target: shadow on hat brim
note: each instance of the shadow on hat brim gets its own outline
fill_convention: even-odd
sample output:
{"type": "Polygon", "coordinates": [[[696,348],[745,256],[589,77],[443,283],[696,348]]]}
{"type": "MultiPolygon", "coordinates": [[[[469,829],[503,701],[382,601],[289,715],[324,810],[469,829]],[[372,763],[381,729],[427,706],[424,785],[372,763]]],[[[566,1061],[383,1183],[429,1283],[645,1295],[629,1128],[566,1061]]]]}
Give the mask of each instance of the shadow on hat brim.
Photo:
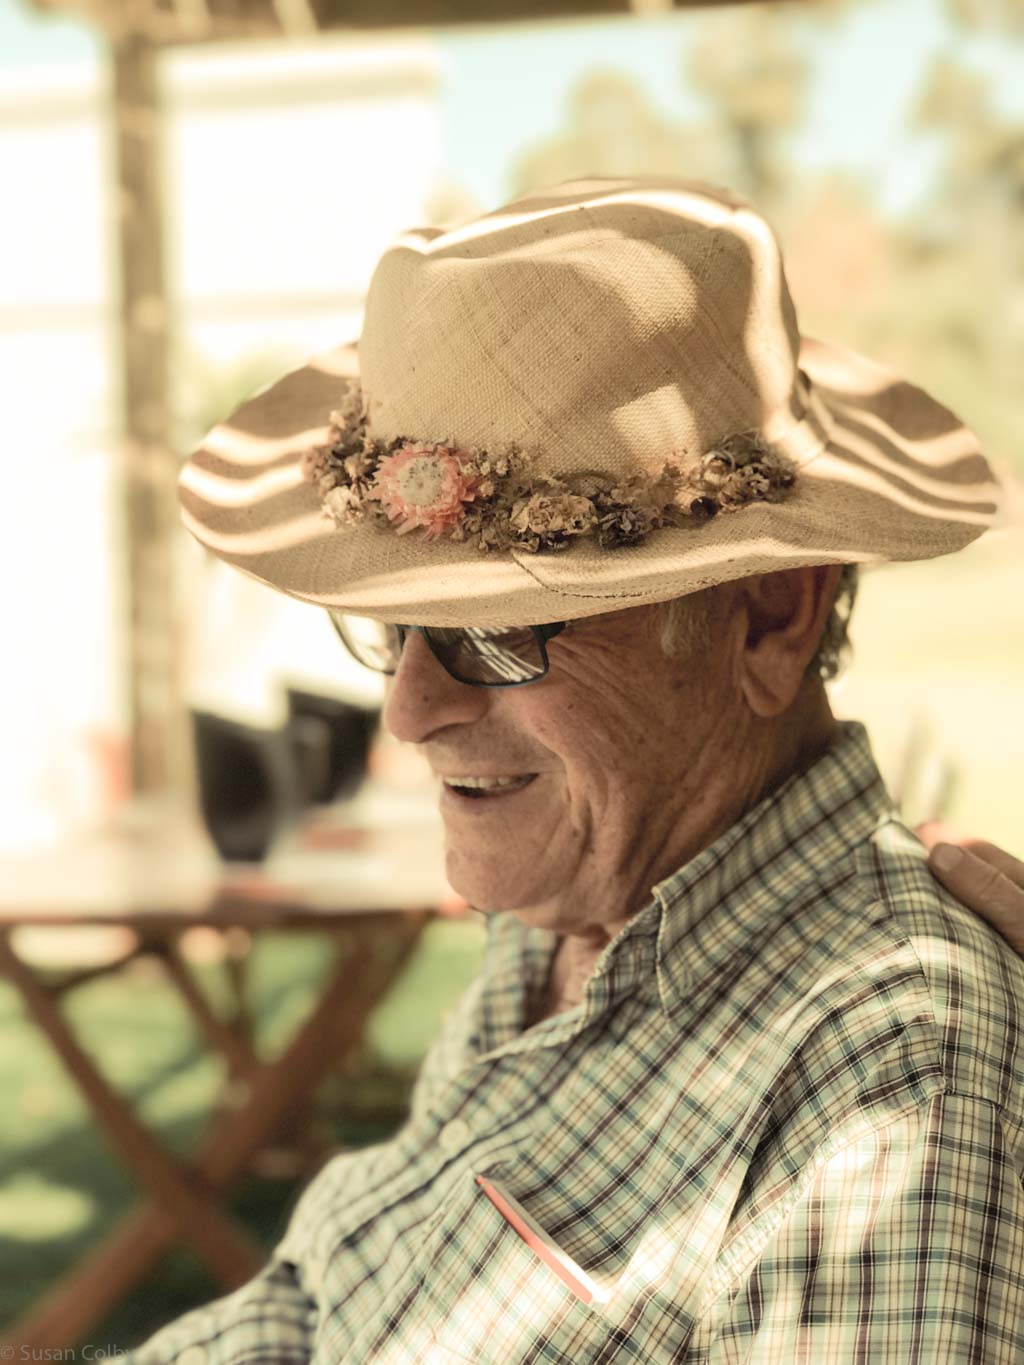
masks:
{"type": "MultiPolygon", "coordinates": [[[[301,455],[326,441],[331,412],[338,406],[343,378],[359,376],[357,342],[335,347],[265,388],[213,429],[182,470],[179,489],[185,526],[207,549],[250,576],[298,600],[410,625],[516,625],[572,619],[681,596],[727,580],[806,565],[849,562],[870,564],[931,558],[955,552],[979,537],[995,520],[1002,491],[972,432],[947,408],[882,366],[841,348],[803,338],[799,362],[834,420],[829,445],[800,466],[792,495],[779,504],[754,503],[691,527],[656,530],[642,546],[603,550],[588,536],[559,553],[482,553],[472,547],[365,524],[339,527],[322,513],[315,491],[301,475],[301,455]]],[[[444,440],[449,433],[407,433],[412,439],[444,440]]]]}

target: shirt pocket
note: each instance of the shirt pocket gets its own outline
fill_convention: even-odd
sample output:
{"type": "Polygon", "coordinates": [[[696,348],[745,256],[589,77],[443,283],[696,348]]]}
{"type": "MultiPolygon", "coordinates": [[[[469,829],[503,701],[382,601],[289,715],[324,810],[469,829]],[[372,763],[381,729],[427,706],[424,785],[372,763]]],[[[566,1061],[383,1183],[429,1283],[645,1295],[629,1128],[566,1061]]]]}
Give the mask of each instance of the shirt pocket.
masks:
{"type": "MultiPolygon", "coordinates": [[[[541,1256],[470,1175],[466,1173],[467,1190],[455,1199],[435,1235],[423,1266],[418,1321],[429,1324],[431,1347],[427,1360],[513,1363],[525,1359],[563,1360],[582,1365],[596,1353],[610,1331],[609,1306],[599,1301],[588,1303],[566,1281],[576,1279],[584,1291],[596,1279],[572,1260],[536,1223],[513,1194],[513,1212],[527,1213],[531,1229],[543,1234],[547,1259],[541,1256]],[[556,1252],[561,1258],[564,1275],[555,1272],[550,1262],[556,1252]]],[[[485,1175],[505,1195],[512,1194],[494,1170],[485,1175]]]]}

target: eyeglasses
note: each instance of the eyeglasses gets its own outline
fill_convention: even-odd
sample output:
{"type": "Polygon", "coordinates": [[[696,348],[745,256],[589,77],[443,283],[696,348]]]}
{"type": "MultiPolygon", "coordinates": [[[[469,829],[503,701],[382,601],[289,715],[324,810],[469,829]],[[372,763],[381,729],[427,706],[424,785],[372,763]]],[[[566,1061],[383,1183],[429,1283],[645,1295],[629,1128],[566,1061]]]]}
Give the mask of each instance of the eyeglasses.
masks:
{"type": "Polygon", "coordinates": [[[421,634],[436,659],[452,678],[468,686],[503,687],[527,685],[544,677],[549,669],[546,643],[565,628],[565,622],[519,627],[427,627],[389,624],[327,608],[328,614],[336,632],[354,658],[362,664],[378,672],[393,674],[397,669],[406,636],[412,631],[421,634]]]}

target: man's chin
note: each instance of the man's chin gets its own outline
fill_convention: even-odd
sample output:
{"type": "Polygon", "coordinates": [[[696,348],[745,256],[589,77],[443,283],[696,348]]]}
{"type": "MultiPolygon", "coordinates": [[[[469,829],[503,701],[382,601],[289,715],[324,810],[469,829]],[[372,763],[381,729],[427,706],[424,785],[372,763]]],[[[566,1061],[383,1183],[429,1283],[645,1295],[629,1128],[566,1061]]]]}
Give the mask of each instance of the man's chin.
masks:
{"type": "Polygon", "coordinates": [[[516,888],[522,885],[514,869],[503,867],[494,870],[467,866],[457,849],[446,849],[446,876],[453,890],[467,901],[474,909],[484,913],[514,913],[526,923],[540,927],[548,927],[547,921],[558,919],[557,904],[530,894],[535,888],[529,888],[526,894],[516,888]]]}
{"type": "Polygon", "coordinates": [[[558,902],[546,902],[542,903],[516,907],[507,911],[528,927],[560,933],[567,932],[564,913],[558,902]]]}
{"type": "Polygon", "coordinates": [[[473,909],[486,914],[513,913],[526,915],[531,913],[531,908],[522,906],[519,898],[509,895],[507,888],[500,891],[490,887],[484,887],[458,880],[449,873],[448,879],[454,891],[466,901],[473,909]]]}
{"type": "Polygon", "coordinates": [[[474,910],[486,915],[502,915],[515,917],[528,927],[565,932],[564,913],[557,902],[526,903],[520,898],[509,895],[507,888],[500,892],[492,888],[460,887],[449,877],[455,890],[463,897],[474,910]]]}

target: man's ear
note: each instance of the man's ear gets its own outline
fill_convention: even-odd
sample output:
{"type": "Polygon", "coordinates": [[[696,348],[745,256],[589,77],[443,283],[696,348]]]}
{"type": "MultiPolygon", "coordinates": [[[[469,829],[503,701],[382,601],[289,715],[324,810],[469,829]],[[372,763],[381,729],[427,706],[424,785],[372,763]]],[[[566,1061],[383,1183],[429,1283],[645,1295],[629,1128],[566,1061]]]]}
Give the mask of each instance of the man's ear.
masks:
{"type": "Polygon", "coordinates": [[[745,638],[740,658],[740,683],[748,704],[757,715],[768,718],[782,713],[791,705],[801,688],[805,669],[816,650],[835,597],[843,565],[833,564],[796,568],[758,575],[742,580],[736,606],[745,622],[745,638]]]}

